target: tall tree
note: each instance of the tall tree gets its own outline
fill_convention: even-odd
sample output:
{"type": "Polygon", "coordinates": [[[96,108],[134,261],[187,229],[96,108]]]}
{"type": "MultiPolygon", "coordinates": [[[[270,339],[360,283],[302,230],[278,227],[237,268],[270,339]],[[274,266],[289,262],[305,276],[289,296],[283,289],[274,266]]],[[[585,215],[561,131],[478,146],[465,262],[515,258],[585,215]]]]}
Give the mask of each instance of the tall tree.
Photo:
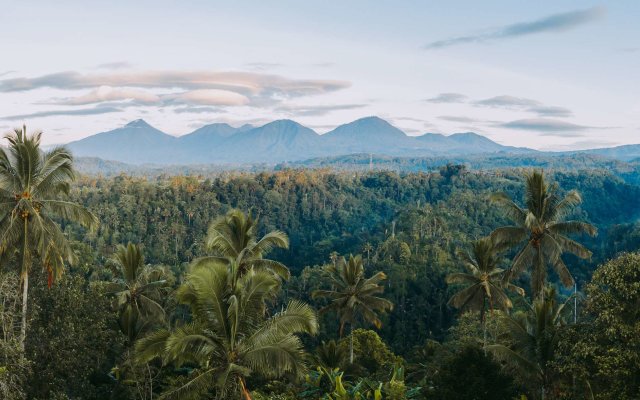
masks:
{"type": "Polygon", "coordinates": [[[25,127],[6,136],[10,146],[0,149],[0,250],[3,256],[18,256],[22,289],[22,316],[20,341],[23,348],[26,336],[29,278],[34,258],[38,258],[47,272],[49,285],[63,273],[65,261],[71,264],[75,261],[75,256],[68,240],[57,223],[58,219],[65,219],[91,227],[97,225],[97,218],[83,207],[77,204],[63,200],[63,197],[69,194],[70,183],[75,177],[72,154],[62,146],[44,153],[40,147],[41,131],[28,136],[25,127]]]}
{"type": "Polygon", "coordinates": [[[447,276],[446,280],[448,284],[461,284],[466,286],[449,299],[449,305],[462,310],[479,311],[482,322],[488,305],[489,311],[497,308],[507,312],[513,305],[506,293],[505,288],[524,296],[523,289],[512,284],[504,281],[503,276],[504,270],[499,267],[500,261],[500,255],[490,238],[482,238],[472,243],[472,252],[468,253],[463,251],[457,252],[467,272],[453,273],[447,276]]]}
{"type": "Polygon", "coordinates": [[[161,288],[167,284],[165,271],[160,268],[145,265],[143,252],[139,245],[128,242],[127,246],[119,245],[113,257],[118,269],[119,276],[112,281],[115,286],[113,291],[117,299],[117,305],[119,313],[119,325],[123,333],[127,335],[129,345],[132,345],[138,335],[148,323],[161,319],[164,314],[164,309],[157,301],[161,288]]]}
{"type": "Polygon", "coordinates": [[[353,327],[359,320],[372,324],[377,328],[381,327],[382,323],[377,313],[393,309],[393,305],[389,300],[376,296],[384,292],[384,286],[379,284],[387,278],[383,272],[378,272],[370,278],[366,278],[361,255],[351,255],[348,262],[344,257],[340,257],[335,264],[330,264],[326,269],[332,289],[326,290],[317,290],[312,293],[312,298],[326,298],[331,302],[321,309],[320,313],[335,311],[339,317],[340,325],[340,336],[342,336],[345,324],[349,324],[351,332],[350,362],[353,363],[353,327]]]}
{"type": "Polygon", "coordinates": [[[512,316],[502,315],[505,329],[501,336],[504,344],[494,344],[486,347],[500,360],[509,364],[515,369],[526,384],[533,387],[531,394],[536,398],[544,399],[549,390],[557,383],[557,375],[553,363],[555,357],[561,329],[565,324],[565,307],[573,298],[562,304],[557,303],[555,290],[547,287],[545,295],[535,300],[533,304],[527,311],[517,313],[512,316]]]}
{"type": "Polygon", "coordinates": [[[196,264],[208,264],[212,262],[217,262],[228,265],[232,262],[236,262],[240,274],[245,274],[250,268],[271,270],[284,279],[288,279],[290,275],[289,269],[280,262],[264,258],[270,251],[276,248],[288,249],[289,241],[287,234],[280,231],[272,231],[258,239],[257,226],[257,220],[250,215],[236,209],[232,209],[222,216],[216,219],[209,227],[206,240],[206,246],[212,252],[211,256],[204,257],[198,260],[196,264]]]}
{"type": "Polygon", "coordinates": [[[521,208],[506,193],[495,193],[491,200],[501,206],[514,225],[501,227],[492,232],[491,237],[498,246],[521,247],[507,273],[507,280],[531,268],[531,284],[534,296],[542,295],[547,275],[547,267],[550,265],[558,275],[562,283],[569,288],[574,282],[571,274],[561,257],[563,253],[568,252],[584,259],[590,258],[592,253],[582,245],[565,235],[586,233],[593,236],[598,232],[594,226],[586,222],[573,220],[567,221],[562,220],[574,207],[581,203],[582,199],[577,191],[573,190],[561,198],[558,194],[558,186],[547,184],[542,171],[534,171],[526,175],[525,200],[526,209],[521,208]]]}
{"type": "MultiPolygon", "coordinates": [[[[598,400],[608,400],[637,399],[640,395],[640,300],[640,253],[624,253],[598,267],[586,289],[587,295],[585,311],[585,323],[580,323],[564,333],[559,345],[557,365],[565,373],[588,382],[598,400]]],[[[579,385],[574,391],[577,398],[580,389],[579,385]]]]}
{"type": "Polygon", "coordinates": [[[270,317],[266,317],[266,301],[273,298],[280,284],[279,279],[270,272],[252,269],[240,275],[236,264],[229,267],[219,263],[195,267],[177,294],[179,300],[190,307],[193,320],[172,330],[161,330],[139,341],[136,347],[139,355],[139,361],[147,362],[159,356],[166,363],[172,362],[178,366],[188,363],[199,365],[199,369],[187,383],[165,394],[162,398],[177,398],[215,390],[218,398],[237,398],[252,399],[246,384],[247,375],[254,373],[264,377],[278,378],[288,374],[298,377],[305,371],[303,345],[297,334],[315,334],[317,330],[316,315],[312,308],[301,302],[293,300],[281,311],[270,317]]]}

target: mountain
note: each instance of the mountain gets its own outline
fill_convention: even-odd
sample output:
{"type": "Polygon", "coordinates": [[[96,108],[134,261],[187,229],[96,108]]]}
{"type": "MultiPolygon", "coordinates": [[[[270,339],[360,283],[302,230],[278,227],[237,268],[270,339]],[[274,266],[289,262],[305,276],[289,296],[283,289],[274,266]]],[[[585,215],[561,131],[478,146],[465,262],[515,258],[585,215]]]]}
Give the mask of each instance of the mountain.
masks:
{"type": "Polygon", "coordinates": [[[103,132],[68,144],[67,146],[76,156],[97,157],[107,160],[136,164],[152,163],[163,164],[171,163],[172,155],[172,149],[175,149],[178,143],[178,138],[167,134],[149,125],[142,118],[129,123],[122,127],[107,132],[103,132]]]}
{"type": "Polygon", "coordinates": [[[178,141],[180,152],[180,156],[187,159],[187,164],[211,162],[217,158],[219,151],[219,146],[230,137],[237,133],[247,131],[254,127],[248,124],[237,128],[231,126],[225,123],[215,123],[201,127],[190,133],[179,137],[178,141]]]}
{"type": "Polygon", "coordinates": [[[278,120],[268,124],[241,132],[231,136],[219,147],[219,160],[230,162],[252,163],[257,162],[275,162],[299,160],[322,154],[320,147],[320,136],[314,131],[296,122],[289,120],[278,120]]]}
{"type": "Polygon", "coordinates": [[[447,136],[441,134],[435,133],[426,133],[422,135],[415,137],[415,140],[420,142],[433,148],[433,147],[437,148],[449,146],[449,141],[447,136]]]}
{"type": "MultiPolygon", "coordinates": [[[[91,157],[137,165],[145,164],[166,165],[200,165],[211,164],[224,165],[259,164],[264,163],[273,165],[285,162],[297,162],[317,158],[343,156],[358,154],[398,157],[448,157],[452,160],[485,154],[504,155],[521,154],[534,156],[544,154],[535,150],[500,145],[486,137],[472,132],[457,133],[447,136],[435,133],[426,133],[420,136],[409,136],[383,119],[376,117],[367,117],[339,126],[322,136],[293,120],[279,120],[257,127],[247,125],[237,128],[221,123],[206,125],[188,134],[178,137],[166,134],[142,120],[133,121],[120,128],[94,135],[68,144],[69,148],[78,156],[91,157]]],[[[605,149],[595,149],[564,154],[584,154],[626,161],[640,157],[640,145],[627,145],[605,149]]]]}
{"type": "Polygon", "coordinates": [[[410,148],[410,139],[406,134],[383,119],[376,117],[366,117],[338,127],[322,136],[322,140],[327,147],[327,154],[377,153],[383,153],[391,151],[402,151],[402,149],[410,148]]]}
{"type": "Polygon", "coordinates": [[[241,128],[235,128],[225,123],[214,123],[201,127],[190,133],[182,136],[179,138],[182,143],[199,143],[208,141],[215,142],[221,141],[237,132],[241,128]]]}
{"type": "Polygon", "coordinates": [[[591,154],[595,154],[610,158],[615,159],[626,161],[630,161],[640,157],[640,144],[634,144],[630,145],[625,145],[609,148],[591,149],[582,151],[580,152],[591,154]]]}
{"type": "Polygon", "coordinates": [[[379,117],[366,117],[340,126],[322,136],[293,120],[279,120],[257,127],[246,125],[236,128],[224,123],[209,124],[180,137],[171,136],[151,126],[142,120],[136,120],[118,129],[97,134],[69,144],[69,148],[78,156],[93,157],[132,164],[183,165],[208,164],[242,164],[294,162],[314,158],[363,153],[396,156],[456,155],[501,152],[517,152],[517,149],[500,145],[483,136],[468,132],[447,136],[431,133],[416,137],[407,136],[404,132],[379,117]]]}

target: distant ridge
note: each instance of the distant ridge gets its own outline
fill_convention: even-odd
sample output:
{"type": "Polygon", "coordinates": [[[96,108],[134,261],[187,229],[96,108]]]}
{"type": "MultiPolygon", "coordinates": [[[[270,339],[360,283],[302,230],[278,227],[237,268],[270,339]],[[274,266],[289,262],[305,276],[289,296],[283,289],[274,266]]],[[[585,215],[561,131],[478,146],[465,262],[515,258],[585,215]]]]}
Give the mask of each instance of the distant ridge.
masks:
{"type": "Polygon", "coordinates": [[[106,160],[119,161],[134,164],[157,163],[172,157],[172,149],[176,149],[178,139],[151,126],[142,119],[138,119],[112,131],[104,132],[68,144],[68,146],[76,155],[98,157],[106,160]]]}
{"type": "MultiPolygon", "coordinates": [[[[79,157],[90,157],[136,165],[147,164],[164,165],[229,164],[252,164],[259,163],[274,164],[299,161],[315,158],[330,157],[362,153],[398,157],[457,157],[481,154],[539,154],[535,150],[500,145],[486,137],[473,132],[456,133],[448,136],[435,133],[426,133],[420,136],[408,136],[401,130],[379,117],[371,116],[342,125],[323,135],[292,120],[277,120],[258,127],[247,125],[235,127],[222,123],[206,125],[180,137],[173,136],[160,131],[141,119],[136,120],[113,130],[96,134],[68,144],[69,148],[79,157]]],[[[583,152],[614,158],[629,160],[640,157],[640,144],[613,148],[588,150],[583,152]]]]}
{"type": "MultiPolygon", "coordinates": [[[[584,150],[579,152],[583,153],[594,154],[610,158],[626,161],[631,161],[635,159],[640,158],[640,144],[633,144],[629,145],[625,145],[608,148],[604,148],[584,150]]],[[[572,153],[578,153],[576,152],[569,152],[572,153]]]]}

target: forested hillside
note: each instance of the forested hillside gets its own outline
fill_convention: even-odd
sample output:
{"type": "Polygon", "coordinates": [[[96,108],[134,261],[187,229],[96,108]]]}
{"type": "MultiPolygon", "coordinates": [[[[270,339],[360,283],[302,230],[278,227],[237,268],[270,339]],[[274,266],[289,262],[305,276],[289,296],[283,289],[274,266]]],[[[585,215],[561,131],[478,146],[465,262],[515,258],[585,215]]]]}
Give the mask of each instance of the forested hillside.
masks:
{"type": "MultiPolygon", "coordinates": [[[[494,297],[486,298],[459,284],[510,271],[511,260],[520,258],[520,249],[495,233],[514,216],[496,203],[497,192],[523,206],[531,199],[532,169],[467,170],[465,166],[449,164],[435,172],[404,173],[293,169],[259,173],[225,172],[210,176],[162,176],[152,179],[121,175],[111,178],[81,176],[72,184],[66,201],[83,206],[99,220],[93,229],[70,221],[71,211],[56,218],[73,251],[74,262],[57,272],[47,260],[51,252],[34,253],[24,356],[12,332],[20,324],[18,260],[8,253],[1,284],[3,305],[0,392],[7,399],[151,399],[155,398],[354,399],[488,399],[541,398],[540,387],[547,398],[582,399],[587,389],[599,399],[636,398],[638,383],[627,381],[613,398],[607,387],[618,378],[599,366],[600,348],[592,348],[590,338],[602,336],[595,296],[605,296],[615,274],[632,274],[640,268],[637,254],[607,262],[624,252],[640,250],[640,188],[606,171],[574,172],[549,169],[544,174],[553,205],[566,195],[570,206],[557,218],[591,222],[599,233],[590,237],[590,227],[572,224],[562,257],[578,286],[575,311],[572,290],[556,261],[560,253],[548,253],[553,267],[542,293],[536,275],[514,273],[510,285],[488,280],[494,297]],[[559,322],[561,303],[567,300],[567,324],[575,317],[588,328],[551,322],[555,353],[549,360],[529,359],[541,373],[532,379],[517,363],[525,355],[509,356],[519,346],[508,330],[532,321],[527,310],[546,310],[559,322]],[[488,269],[490,275],[460,275],[465,264],[488,269]],[[345,314],[340,296],[355,296],[357,306],[345,314]],[[224,311],[211,309],[215,295],[224,298],[224,311]],[[589,258],[577,242],[594,252],[589,258]]],[[[637,361],[617,358],[609,360],[630,376],[639,371],[637,361]]]]}
{"type": "MultiPolygon", "coordinates": [[[[527,170],[503,170],[484,172],[467,172],[464,167],[448,166],[435,173],[353,172],[333,172],[329,170],[287,170],[271,173],[229,173],[216,178],[200,178],[196,176],[177,176],[150,180],[122,175],[111,179],[88,177],[80,178],[70,196],[94,212],[101,222],[97,231],[86,236],[79,232],[70,233],[83,238],[94,250],[97,257],[109,258],[116,245],[130,241],[144,244],[148,261],[176,266],[188,262],[204,253],[203,242],[209,222],[232,207],[250,211],[259,218],[261,231],[283,230],[290,236],[290,250],[277,252],[277,256],[296,273],[306,266],[324,263],[333,251],[343,254],[360,253],[364,244],[384,242],[394,232],[415,249],[430,246],[424,237],[437,235],[426,227],[420,229],[419,222],[433,227],[450,252],[474,239],[487,234],[505,220],[500,210],[490,205],[489,195],[497,191],[504,191],[517,198],[523,195],[522,176],[527,170]]],[[[582,173],[552,172],[548,174],[560,187],[577,189],[584,198],[583,204],[575,210],[576,215],[589,220],[600,228],[600,234],[594,242],[604,244],[610,227],[634,223],[640,214],[640,187],[628,184],[604,171],[582,173]]],[[[595,264],[623,248],[605,250],[608,246],[603,245],[601,252],[595,249],[595,264]]]]}

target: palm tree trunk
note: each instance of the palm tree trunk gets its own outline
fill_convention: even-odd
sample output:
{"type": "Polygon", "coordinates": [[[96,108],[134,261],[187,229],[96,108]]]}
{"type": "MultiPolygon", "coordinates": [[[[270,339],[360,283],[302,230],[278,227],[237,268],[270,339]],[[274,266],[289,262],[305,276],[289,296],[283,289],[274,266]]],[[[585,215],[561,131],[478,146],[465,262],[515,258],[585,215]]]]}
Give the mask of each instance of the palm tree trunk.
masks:
{"type": "Polygon", "coordinates": [[[247,390],[245,382],[243,378],[239,378],[240,382],[242,393],[244,400],[252,400],[252,398],[248,390],[247,390]]]}
{"type": "Polygon", "coordinates": [[[350,364],[353,364],[354,358],[353,338],[353,326],[351,323],[350,328],[350,364]]]}
{"type": "Polygon", "coordinates": [[[29,265],[27,244],[28,244],[27,236],[28,234],[28,222],[27,218],[24,218],[24,231],[22,259],[22,287],[23,291],[22,296],[22,314],[20,338],[20,348],[24,354],[25,347],[27,323],[27,318],[29,275],[29,265]]]}
{"type": "Polygon", "coordinates": [[[24,274],[23,279],[22,307],[22,318],[21,322],[20,343],[20,348],[24,353],[25,347],[26,336],[27,318],[27,312],[28,294],[29,276],[28,272],[24,274]]]}
{"type": "Polygon", "coordinates": [[[481,321],[483,328],[483,347],[484,353],[486,356],[487,352],[487,348],[486,350],[487,343],[487,339],[486,320],[485,311],[486,301],[486,297],[483,297],[483,302],[481,310],[481,321]]]}

